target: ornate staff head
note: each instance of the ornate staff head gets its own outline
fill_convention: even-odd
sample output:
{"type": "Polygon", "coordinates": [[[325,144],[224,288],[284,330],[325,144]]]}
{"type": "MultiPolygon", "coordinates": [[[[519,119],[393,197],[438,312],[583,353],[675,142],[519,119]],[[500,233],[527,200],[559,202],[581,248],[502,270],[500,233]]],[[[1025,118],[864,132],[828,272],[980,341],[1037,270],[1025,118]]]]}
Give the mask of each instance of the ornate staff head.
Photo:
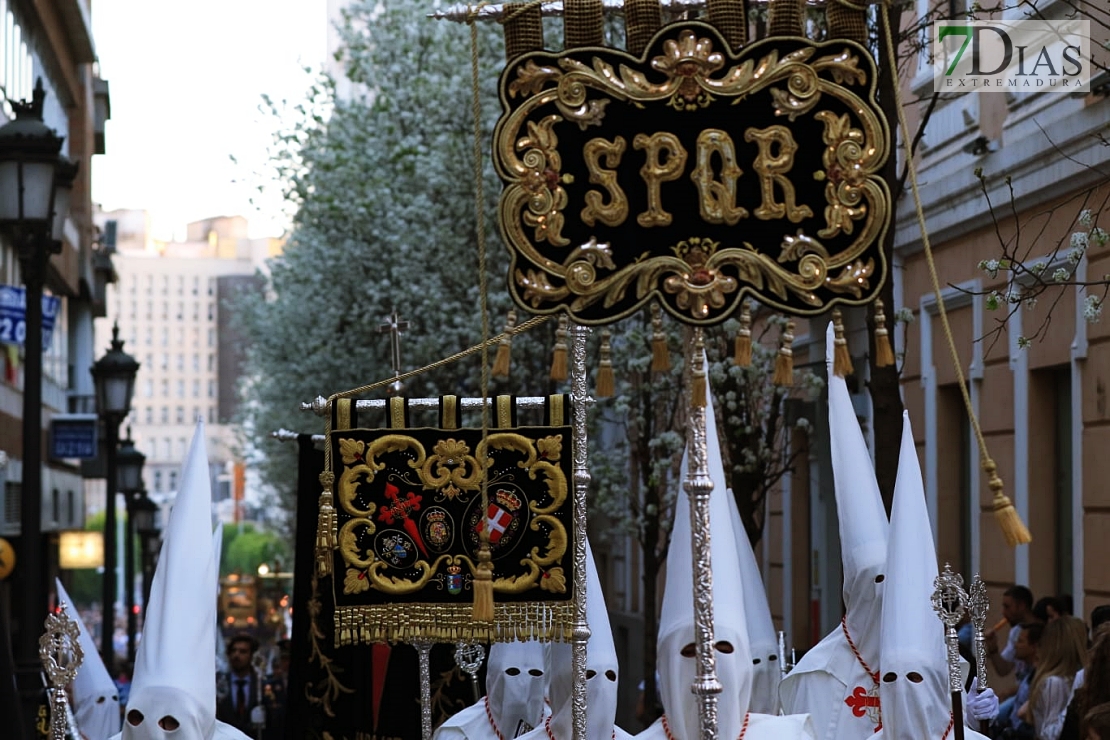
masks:
{"type": "Polygon", "coordinates": [[[958,639],[956,627],[962,619],[967,609],[968,595],[963,586],[963,576],[951,570],[950,564],[946,563],[944,569],[934,580],[935,589],[931,598],[932,606],[938,617],[946,626],[946,640],[948,651],[948,665],[950,689],[954,693],[962,690],[959,667],[958,639]]]}
{"type": "Polygon", "coordinates": [[[989,601],[985,584],[979,574],[975,574],[970,585],[968,603],[968,612],[974,628],[974,639],[977,674],[980,689],[988,689],[988,677],[986,665],[986,648],[984,636],[984,630],[989,609],[989,601]]]}
{"type": "Polygon", "coordinates": [[[45,673],[51,685],[51,737],[55,740],[63,740],[66,736],[68,724],[66,686],[73,681],[84,658],[84,654],[79,641],[80,633],[78,624],[68,615],[65,605],[61,604],[56,612],[48,615],[45,621],[45,632],[39,639],[39,656],[45,673]]]}

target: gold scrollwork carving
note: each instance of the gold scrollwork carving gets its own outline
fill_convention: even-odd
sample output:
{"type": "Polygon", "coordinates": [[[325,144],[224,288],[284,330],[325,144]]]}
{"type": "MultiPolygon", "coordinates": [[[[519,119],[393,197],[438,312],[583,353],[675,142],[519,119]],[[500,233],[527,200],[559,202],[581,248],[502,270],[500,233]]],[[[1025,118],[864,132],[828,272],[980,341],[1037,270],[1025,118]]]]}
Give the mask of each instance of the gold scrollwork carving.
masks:
{"type": "Polygon", "coordinates": [[[448,439],[437,442],[433,449],[433,454],[426,459],[418,474],[424,490],[435,490],[446,489],[451,492],[447,497],[452,497],[462,491],[475,491],[479,489],[482,473],[481,468],[476,458],[469,454],[470,450],[465,442],[454,439],[448,439]]]}
{"type": "MultiPolygon", "coordinates": [[[[502,233],[513,254],[512,287],[516,299],[539,313],[565,309],[584,323],[605,323],[635,311],[654,294],[666,296],[664,306],[682,320],[702,324],[720,320],[745,292],[755,291],[761,300],[793,312],[817,313],[836,300],[864,300],[874,278],[886,276],[882,256],[865,254],[887,229],[890,216],[889,194],[879,172],[889,153],[889,129],[875,101],[875,68],[865,48],[848,41],[813,43],[795,40],[764,40],[732,56],[709,25],[689,21],[662,30],[646,60],[614,51],[570,50],[561,54],[531,56],[507,70],[501,87],[505,114],[498,123],[494,141],[495,167],[505,183],[500,206],[502,233]],[[792,122],[805,115],[824,124],[823,169],[811,175],[824,183],[824,228],[804,224],[811,235],[800,241],[790,228],[757,247],[737,236],[707,229],[720,244],[701,267],[653,244],[629,260],[630,247],[613,239],[613,252],[568,254],[552,249],[590,238],[580,230],[573,237],[562,215],[568,200],[556,135],[564,121],[582,127],[607,124],[606,111],[619,104],[647,110],[651,105],[698,111],[710,122],[698,133],[696,163],[690,176],[697,190],[700,221],[708,226],[734,226],[746,217],[797,224],[812,217],[819,204],[798,202],[799,193],[821,193],[821,189],[796,190],[798,144],[789,127],[754,125],[741,130],[758,151],[751,168],[759,181],[760,204],[746,209],[737,202],[742,171],[729,135],[740,137],[734,124],[716,124],[719,105],[750,105],[755,93],[763,93],[773,113],[792,122]],[[705,283],[709,269],[721,275],[705,283]]],[[[689,214],[667,212],[665,183],[683,177],[689,145],[672,132],[611,131],[587,140],[584,165],[594,186],[583,194],[582,225],[628,228],[627,216],[642,206],[630,203],[615,174],[629,154],[617,144],[622,132],[642,158],[646,204],[634,223],[646,229],[676,225],[689,214]]],[[[600,229],[591,241],[611,238],[600,229]]]]}

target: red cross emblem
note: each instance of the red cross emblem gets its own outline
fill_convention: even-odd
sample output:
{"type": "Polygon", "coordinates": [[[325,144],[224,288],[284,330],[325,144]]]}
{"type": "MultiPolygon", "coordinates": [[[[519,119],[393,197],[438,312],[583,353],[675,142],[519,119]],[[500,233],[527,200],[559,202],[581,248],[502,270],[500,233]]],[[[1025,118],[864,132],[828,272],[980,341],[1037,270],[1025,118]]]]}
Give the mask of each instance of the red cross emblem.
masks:
{"type": "MultiPolygon", "coordinates": [[[[489,523],[490,530],[489,534],[489,538],[491,545],[496,545],[511,523],[513,518],[511,514],[496,504],[490,503],[487,510],[487,515],[485,521],[489,523]]],[[[481,531],[482,527],[482,523],[480,521],[475,531],[481,531]]]]}
{"type": "Polygon", "coordinates": [[[877,685],[868,690],[861,686],[856,686],[851,695],[845,699],[845,703],[851,708],[853,716],[861,718],[867,716],[870,721],[877,724],[876,733],[881,727],[881,708],[877,685]]]}

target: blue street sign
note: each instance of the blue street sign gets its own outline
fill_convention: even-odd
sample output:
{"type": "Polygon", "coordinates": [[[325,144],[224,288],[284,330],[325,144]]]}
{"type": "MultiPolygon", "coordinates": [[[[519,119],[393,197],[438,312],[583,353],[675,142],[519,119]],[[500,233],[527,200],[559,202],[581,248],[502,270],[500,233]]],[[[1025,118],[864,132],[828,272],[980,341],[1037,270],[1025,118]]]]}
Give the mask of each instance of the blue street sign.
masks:
{"type": "Polygon", "coordinates": [[[68,414],[55,416],[50,422],[50,457],[57,459],[75,458],[80,459],[92,459],[98,456],[97,433],[97,416],[93,414],[68,414]]]}
{"type": "MultiPolygon", "coordinates": [[[[0,285],[0,343],[24,346],[26,334],[26,290],[21,286],[0,285]]],[[[60,297],[44,295],[42,299],[43,317],[43,343],[44,351],[49,348],[55,323],[61,304],[60,297]]]]}

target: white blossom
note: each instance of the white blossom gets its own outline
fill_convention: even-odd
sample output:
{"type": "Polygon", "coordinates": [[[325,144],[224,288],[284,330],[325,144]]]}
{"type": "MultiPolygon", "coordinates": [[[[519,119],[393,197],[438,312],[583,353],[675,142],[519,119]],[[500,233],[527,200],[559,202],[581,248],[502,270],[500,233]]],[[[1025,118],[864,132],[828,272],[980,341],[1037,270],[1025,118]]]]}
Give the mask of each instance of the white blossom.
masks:
{"type": "Polygon", "coordinates": [[[1093,295],[1088,295],[1084,301],[1083,314],[1085,320],[1089,323],[1095,323],[1099,322],[1101,318],[1103,301],[1100,297],[1093,295]]]}
{"type": "Polygon", "coordinates": [[[905,307],[901,307],[895,314],[895,322],[897,323],[912,324],[915,320],[915,316],[911,308],[905,307]]]}
{"type": "Polygon", "coordinates": [[[1090,234],[1090,240],[1094,242],[1097,246],[1102,247],[1106,245],[1110,240],[1110,234],[1105,230],[1097,226],[1091,229],[1090,234]]]}
{"type": "Polygon", "coordinates": [[[1085,209],[1081,211],[1078,220],[1078,224],[1084,228],[1088,228],[1092,225],[1093,221],[1092,213],[1090,209],[1085,209]]]}
{"type": "Polygon", "coordinates": [[[1055,282],[1066,282],[1070,277],[1070,271],[1066,268],[1060,267],[1055,269],[1052,275],[1052,280],[1055,282]]]}
{"type": "Polygon", "coordinates": [[[997,259],[981,260],[978,266],[981,270],[985,271],[991,278],[996,278],[998,273],[1000,263],[997,259]]]}

